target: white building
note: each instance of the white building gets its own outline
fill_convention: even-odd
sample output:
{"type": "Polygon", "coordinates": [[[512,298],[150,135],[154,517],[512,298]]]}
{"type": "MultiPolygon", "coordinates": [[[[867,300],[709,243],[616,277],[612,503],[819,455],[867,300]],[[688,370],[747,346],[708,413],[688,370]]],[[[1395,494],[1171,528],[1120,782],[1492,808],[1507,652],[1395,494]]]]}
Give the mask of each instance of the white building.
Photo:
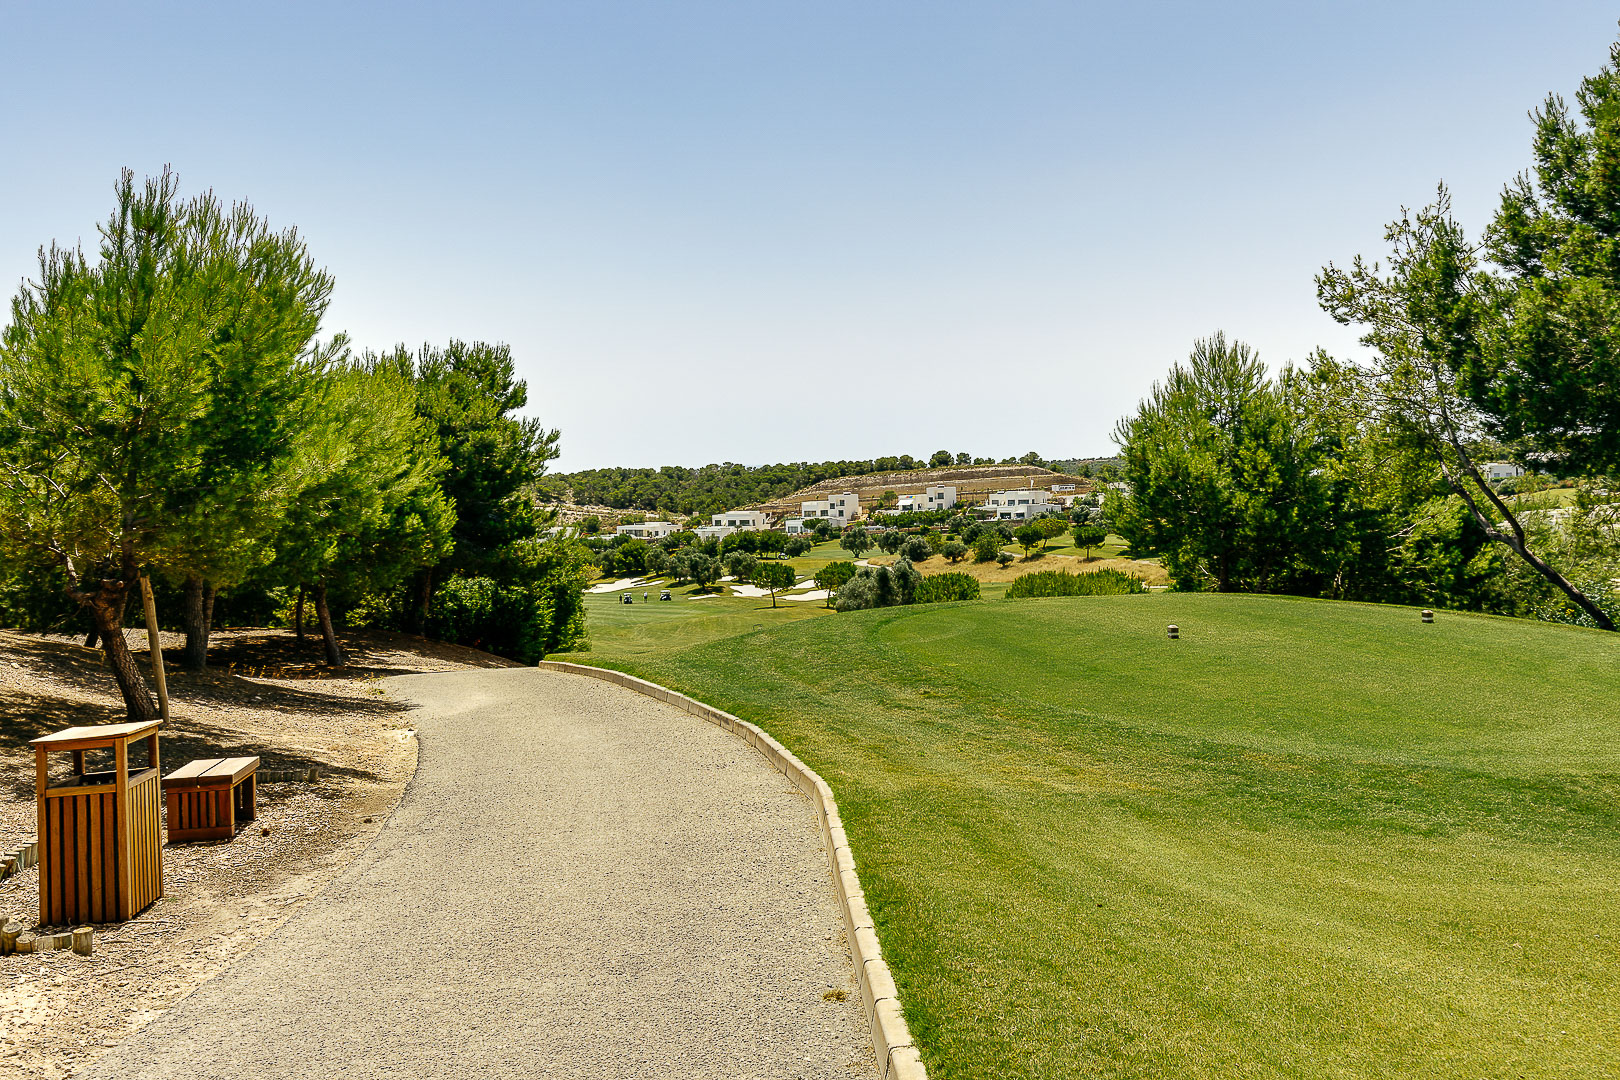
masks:
{"type": "Polygon", "coordinates": [[[1051,500],[1049,492],[1044,489],[1019,489],[991,493],[981,506],[990,516],[998,520],[1025,520],[1059,509],[1051,500]]]}
{"type": "Polygon", "coordinates": [[[708,525],[699,527],[694,530],[700,540],[721,539],[737,531],[735,527],[724,525],[708,525]]]}
{"type": "Polygon", "coordinates": [[[784,523],[784,530],[787,535],[798,535],[808,531],[805,527],[805,517],[787,517],[784,523]]]}
{"type": "Polygon", "coordinates": [[[1524,475],[1525,470],[1516,464],[1501,462],[1487,462],[1480,467],[1485,479],[1492,481],[1507,479],[1524,475]]]}
{"type": "Polygon", "coordinates": [[[950,509],[957,504],[957,487],[953,485],[931,485],[924,492],[901,495],[893,513],[923,512],[950,509]]]}
{"type": "Polygon", "coordinates": [[[733,530],[746,531],[766,530],[769,526],[769,516],[766,512],[758,510],[732,510],[712,515],[711,527],[726,527],[733,530]]]}
{"type": "Polygon", "coordinates": [[[679,526],[668,522],[659,521],[620,525],[615,528],[615,535],[626,535],[645,540],[654,540],[669,536],[679,530],[679,526]]]}
{"type": "Polygon", "coordinates": [[[831,496],[824,500],[812,500],[801,502],[800,519],[824,518],[841,527],[860,516],[860,506],[858,496],[852,491],[831,496]]]}

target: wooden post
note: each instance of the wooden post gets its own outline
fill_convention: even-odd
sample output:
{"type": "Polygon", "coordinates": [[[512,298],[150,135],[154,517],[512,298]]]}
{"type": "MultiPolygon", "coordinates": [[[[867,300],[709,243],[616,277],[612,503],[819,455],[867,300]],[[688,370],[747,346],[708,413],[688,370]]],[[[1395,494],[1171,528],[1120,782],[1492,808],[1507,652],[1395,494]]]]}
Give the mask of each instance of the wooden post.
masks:
{"type": "Polygon", "coordinates": [[[83,956],[91,956],[93,949],[93,928],[87,926],[77,928],[72,931],[72,949],[74,953],[83,956]]]}
{"type": "Polygon", "coordinates": [[[115,801],[118,828],[117,839],[117,872],[119,893],[116,906],[118,921],[126,921],[134,915],[132,830],[131,825],[131,803],[129,785],[128,742],[121,739],[115,743],[116,768],[115,801]]]}
{"type": "MultiPolygon", "coordinates": [[[[45,746],[36,746],[37,828],[42,839],[46,838],[48,807],[48,766],[45,746]]],[[[55,869],[48,858],[40,858],[40,872],[38,876],[38,888],[41,922],[48,922],[50,897],[49,875],[55,869]]]]}
{"type": "Polygon", "coordinates": [[[11,953],[16,951],[16,943],[18,938],[25,930],[24,924],[14,920],[7,920],[0,927],[0,953],[11,953]]]}
{"type": "Polygon", "coordinates": [[[161,647],[154,596],[148,577],[143,573],[139,577],[149,642],[152,668],[157,690],[161,720],[167,721],[170,717],[163,656],[161,647]]]}

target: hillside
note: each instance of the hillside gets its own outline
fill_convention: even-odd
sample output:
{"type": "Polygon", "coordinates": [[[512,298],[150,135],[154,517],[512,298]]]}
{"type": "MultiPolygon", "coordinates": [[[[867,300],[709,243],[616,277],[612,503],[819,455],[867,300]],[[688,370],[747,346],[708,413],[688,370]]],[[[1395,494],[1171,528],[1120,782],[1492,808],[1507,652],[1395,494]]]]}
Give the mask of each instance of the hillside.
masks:
{"type": "Polygon", "coordinates": [[[1431,1076],[1620,1077],[1620,959],[1619,734],[1611,696],[1620,638],[1591,630],[1446,612],[1424,626],[1413,609],[1256,596],[1162,593],[1143,596],[989,602],[886,609],[805,620],[615,664],[762,724],[835,789],[866,893],[930,1075],[1022,1077],[1431,1076]]]}
{"type": "Polygon", "coordinates": [[[781,514],[797,512],[800,502],[825,498],[830,494],[852,491],[859,495],[864,510],[889,490],[899,493],[918,492],[932,484],[954,484],[959,488],[958,497],[965,502],[977,502],[984,493],[1028,486],[1050,488],[1054,484],[1074,484],[1076,493],[1092,491],[1093,480],[1026,465],[996,465],[895,471],[824,480],[778,498],[755,504],[751,507],[781,514]]]}

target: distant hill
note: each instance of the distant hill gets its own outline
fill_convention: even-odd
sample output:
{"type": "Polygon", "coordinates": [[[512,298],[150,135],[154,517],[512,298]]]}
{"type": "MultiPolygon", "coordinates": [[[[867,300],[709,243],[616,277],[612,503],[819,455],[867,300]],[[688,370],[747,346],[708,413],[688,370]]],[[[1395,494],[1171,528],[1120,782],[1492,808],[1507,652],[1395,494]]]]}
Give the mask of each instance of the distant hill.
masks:
{"type": "MultiPolygon", "coordinates": [[[[635,511],[681,519],[732,509],[800,501],[800,493],[828,482],[839,490],[848,490],[856,478],[879,494],[896,484],[916,484],[917,480],[899,478],[967,476],[970,481],[980,477],[1033,475],[1048,472],[1044,467],[1069,464],[1041,460],[1032,453],[1017,462],[993,463],[987,460],[930,470],[928,462],[905,455],[872,459],[751,466],[727,462],[695,468],[672,466],[657,468],[607,468],[548,476],[541,485],[540,497],[560,506],[567,520],[591,514],[603,516],[635,511]]],[[[1079,466],[1113,459],[1073,459],[1079,466]]],[[[941,479],[922,479],[922,486],[941,479]]]]}
{"type": "Polygon", "coordinates": [[[800,502],[825,498],[830,494],[853,491],[860,497],[864,510],[873,505],[888,491],[898,494],[917,493],[934,484],[953,484],[958,487],[958,498],[965,502],[981,501],[974,497],[989,492],[1029,486],[1049,489],[1055,484],[1074,484],[1076,492],[1083,493],[1092,490],[1093,480],[1030,465],[996,465],[895,471],[824,480],[772,500],[763,501],[750,506],[780,514],[797,512],[800,502]]]}

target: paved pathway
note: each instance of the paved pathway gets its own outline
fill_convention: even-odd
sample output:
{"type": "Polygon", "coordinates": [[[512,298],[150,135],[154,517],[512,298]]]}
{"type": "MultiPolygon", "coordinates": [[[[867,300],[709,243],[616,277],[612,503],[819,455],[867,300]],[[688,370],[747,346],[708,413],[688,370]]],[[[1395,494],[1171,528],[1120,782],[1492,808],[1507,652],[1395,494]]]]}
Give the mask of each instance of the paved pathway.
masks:
{"type": "Polygon", "coordinates": [[[391,691],[418,704],[419,771],[373,847],[257,949],[102,1059],[87,1075],[99,1077],[451,1078],[872,1077],[872,1053],[812,810],[802,797],[741,740],[669,706],[600,681],[531,668],[415,675],[389,680],[391,691]],[[831,987],[849,993],[843,1004],[823,999],[831,987]]]}

